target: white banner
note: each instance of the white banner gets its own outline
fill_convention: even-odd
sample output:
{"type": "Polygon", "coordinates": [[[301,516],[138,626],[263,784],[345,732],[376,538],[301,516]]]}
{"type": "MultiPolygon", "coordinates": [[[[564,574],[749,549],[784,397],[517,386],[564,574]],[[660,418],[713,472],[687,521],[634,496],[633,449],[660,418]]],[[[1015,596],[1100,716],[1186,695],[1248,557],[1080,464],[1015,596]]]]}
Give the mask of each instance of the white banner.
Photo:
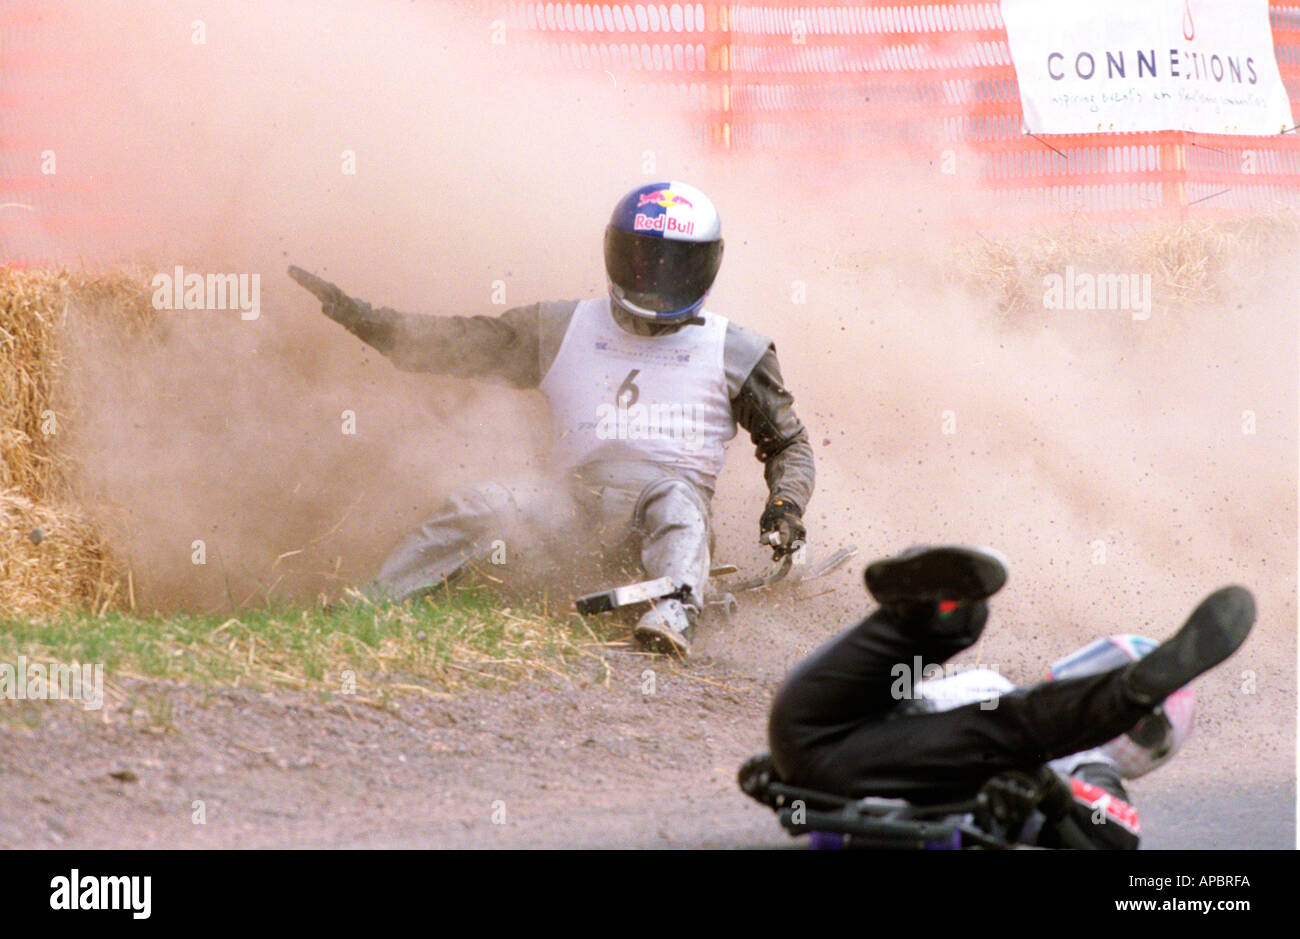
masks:
{"type": "Polygon", "coordinates": [[[1294,127],[1290,104],[1276,64],[1267,0],[1001,0],[1027,131],[1046,134],[1180,130],[1204,133],[1267,136],[1294,127]]]}

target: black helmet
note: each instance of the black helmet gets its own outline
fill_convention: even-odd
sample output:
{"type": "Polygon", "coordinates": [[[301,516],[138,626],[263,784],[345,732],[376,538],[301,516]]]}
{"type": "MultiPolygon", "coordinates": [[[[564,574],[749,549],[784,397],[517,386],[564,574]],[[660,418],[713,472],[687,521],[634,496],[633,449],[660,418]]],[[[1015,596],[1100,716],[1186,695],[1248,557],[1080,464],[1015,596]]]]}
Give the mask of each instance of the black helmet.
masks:
{"type": "Polygon", "coordinates": [[[658,324],[671,325],[685,322],[696,316],[719,270],[723,246],[718,213],[710,200],[696,188],[680,182],[660,182],[641,186],[625,195],[616,206],[605,234],[604,253],[612,300],[618,307],[638,318],[658,324]]]}

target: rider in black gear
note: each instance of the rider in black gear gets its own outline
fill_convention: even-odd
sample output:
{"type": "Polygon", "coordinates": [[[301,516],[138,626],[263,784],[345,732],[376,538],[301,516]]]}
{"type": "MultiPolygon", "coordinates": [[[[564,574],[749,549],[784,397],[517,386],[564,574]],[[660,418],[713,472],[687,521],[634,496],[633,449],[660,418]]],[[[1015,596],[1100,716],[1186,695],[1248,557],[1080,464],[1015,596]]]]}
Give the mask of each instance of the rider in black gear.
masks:
{"type": "Polygon", "coordinates": [[[866,585],[881,607],[797,665],[776,695],[769,722],[770,755],[775,773],[788,785],[854,798],[870,796],[899,797],[920,805],[969,800],[983,788],[985,809],[1005,828],[1043,846],[1082,846],[1137,847],[1137,822],[1112,763],[1088,756],[1153,713],[1167,697],[1232,654],[1245,639],[1254,620],[1254,599],[1244,587],[1226,587],[1205,598],[1178,633],[1137,661],[1101,672],[1012,689],[997,696],[995,706],[979,700],[944,709],[924,700],[900,700],[896,691],[898,667],[938,666],[977,641],[989,616],[986,600],[1004,585],[1008,572],[994,552],[957,546],[915,548],[867,567],[866,585]]]}

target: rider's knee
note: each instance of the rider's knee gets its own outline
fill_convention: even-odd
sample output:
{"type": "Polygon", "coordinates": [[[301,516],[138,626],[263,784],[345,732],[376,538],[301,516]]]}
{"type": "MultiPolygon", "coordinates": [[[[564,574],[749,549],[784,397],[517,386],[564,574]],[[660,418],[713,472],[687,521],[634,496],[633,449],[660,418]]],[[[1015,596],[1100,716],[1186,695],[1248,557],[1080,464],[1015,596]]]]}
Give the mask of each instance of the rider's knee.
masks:
{"type": "Polygon", "coordinates": [[[694,486],[682,479],[668,477],[649,484],[640,494],[635,509],[635,517],[640,527],[646,530],[654,530],[663,526],[695,524],[700,526],[702,535],[707,528],[708,506],[703,497],[694,486]]]}
{"type": "Polygon", "coordinates": [[[541,533],[548,533],[559,528],[572,518],[573,510],[571,500],[560,487],[538,483],[516,482],[512,483],[482,482],[459,487],[448,494],[446,505],[448,510],[460,517],[477,519],[493,528],[523,526],[541,533]]]}

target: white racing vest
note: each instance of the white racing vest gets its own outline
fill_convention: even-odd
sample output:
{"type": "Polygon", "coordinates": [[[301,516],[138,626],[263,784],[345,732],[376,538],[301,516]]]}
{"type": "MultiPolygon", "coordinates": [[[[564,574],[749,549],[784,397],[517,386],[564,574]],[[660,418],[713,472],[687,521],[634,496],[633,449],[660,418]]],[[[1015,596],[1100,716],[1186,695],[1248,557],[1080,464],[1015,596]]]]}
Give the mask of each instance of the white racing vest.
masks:
{"type": "Polygon", "coordinates": [[[736,435],[723,359],[728,319],[705,311],[703,325],[692,325],[663,336],[637,336],[622,329],[613,318],[608,297],[578,302],[555,358],[539,387],[550,403],[560,462],[568,468],[603,460],[642,460],[669,464],[703,478],[711,489],[725,461],[724,443],[736,435]]]}

